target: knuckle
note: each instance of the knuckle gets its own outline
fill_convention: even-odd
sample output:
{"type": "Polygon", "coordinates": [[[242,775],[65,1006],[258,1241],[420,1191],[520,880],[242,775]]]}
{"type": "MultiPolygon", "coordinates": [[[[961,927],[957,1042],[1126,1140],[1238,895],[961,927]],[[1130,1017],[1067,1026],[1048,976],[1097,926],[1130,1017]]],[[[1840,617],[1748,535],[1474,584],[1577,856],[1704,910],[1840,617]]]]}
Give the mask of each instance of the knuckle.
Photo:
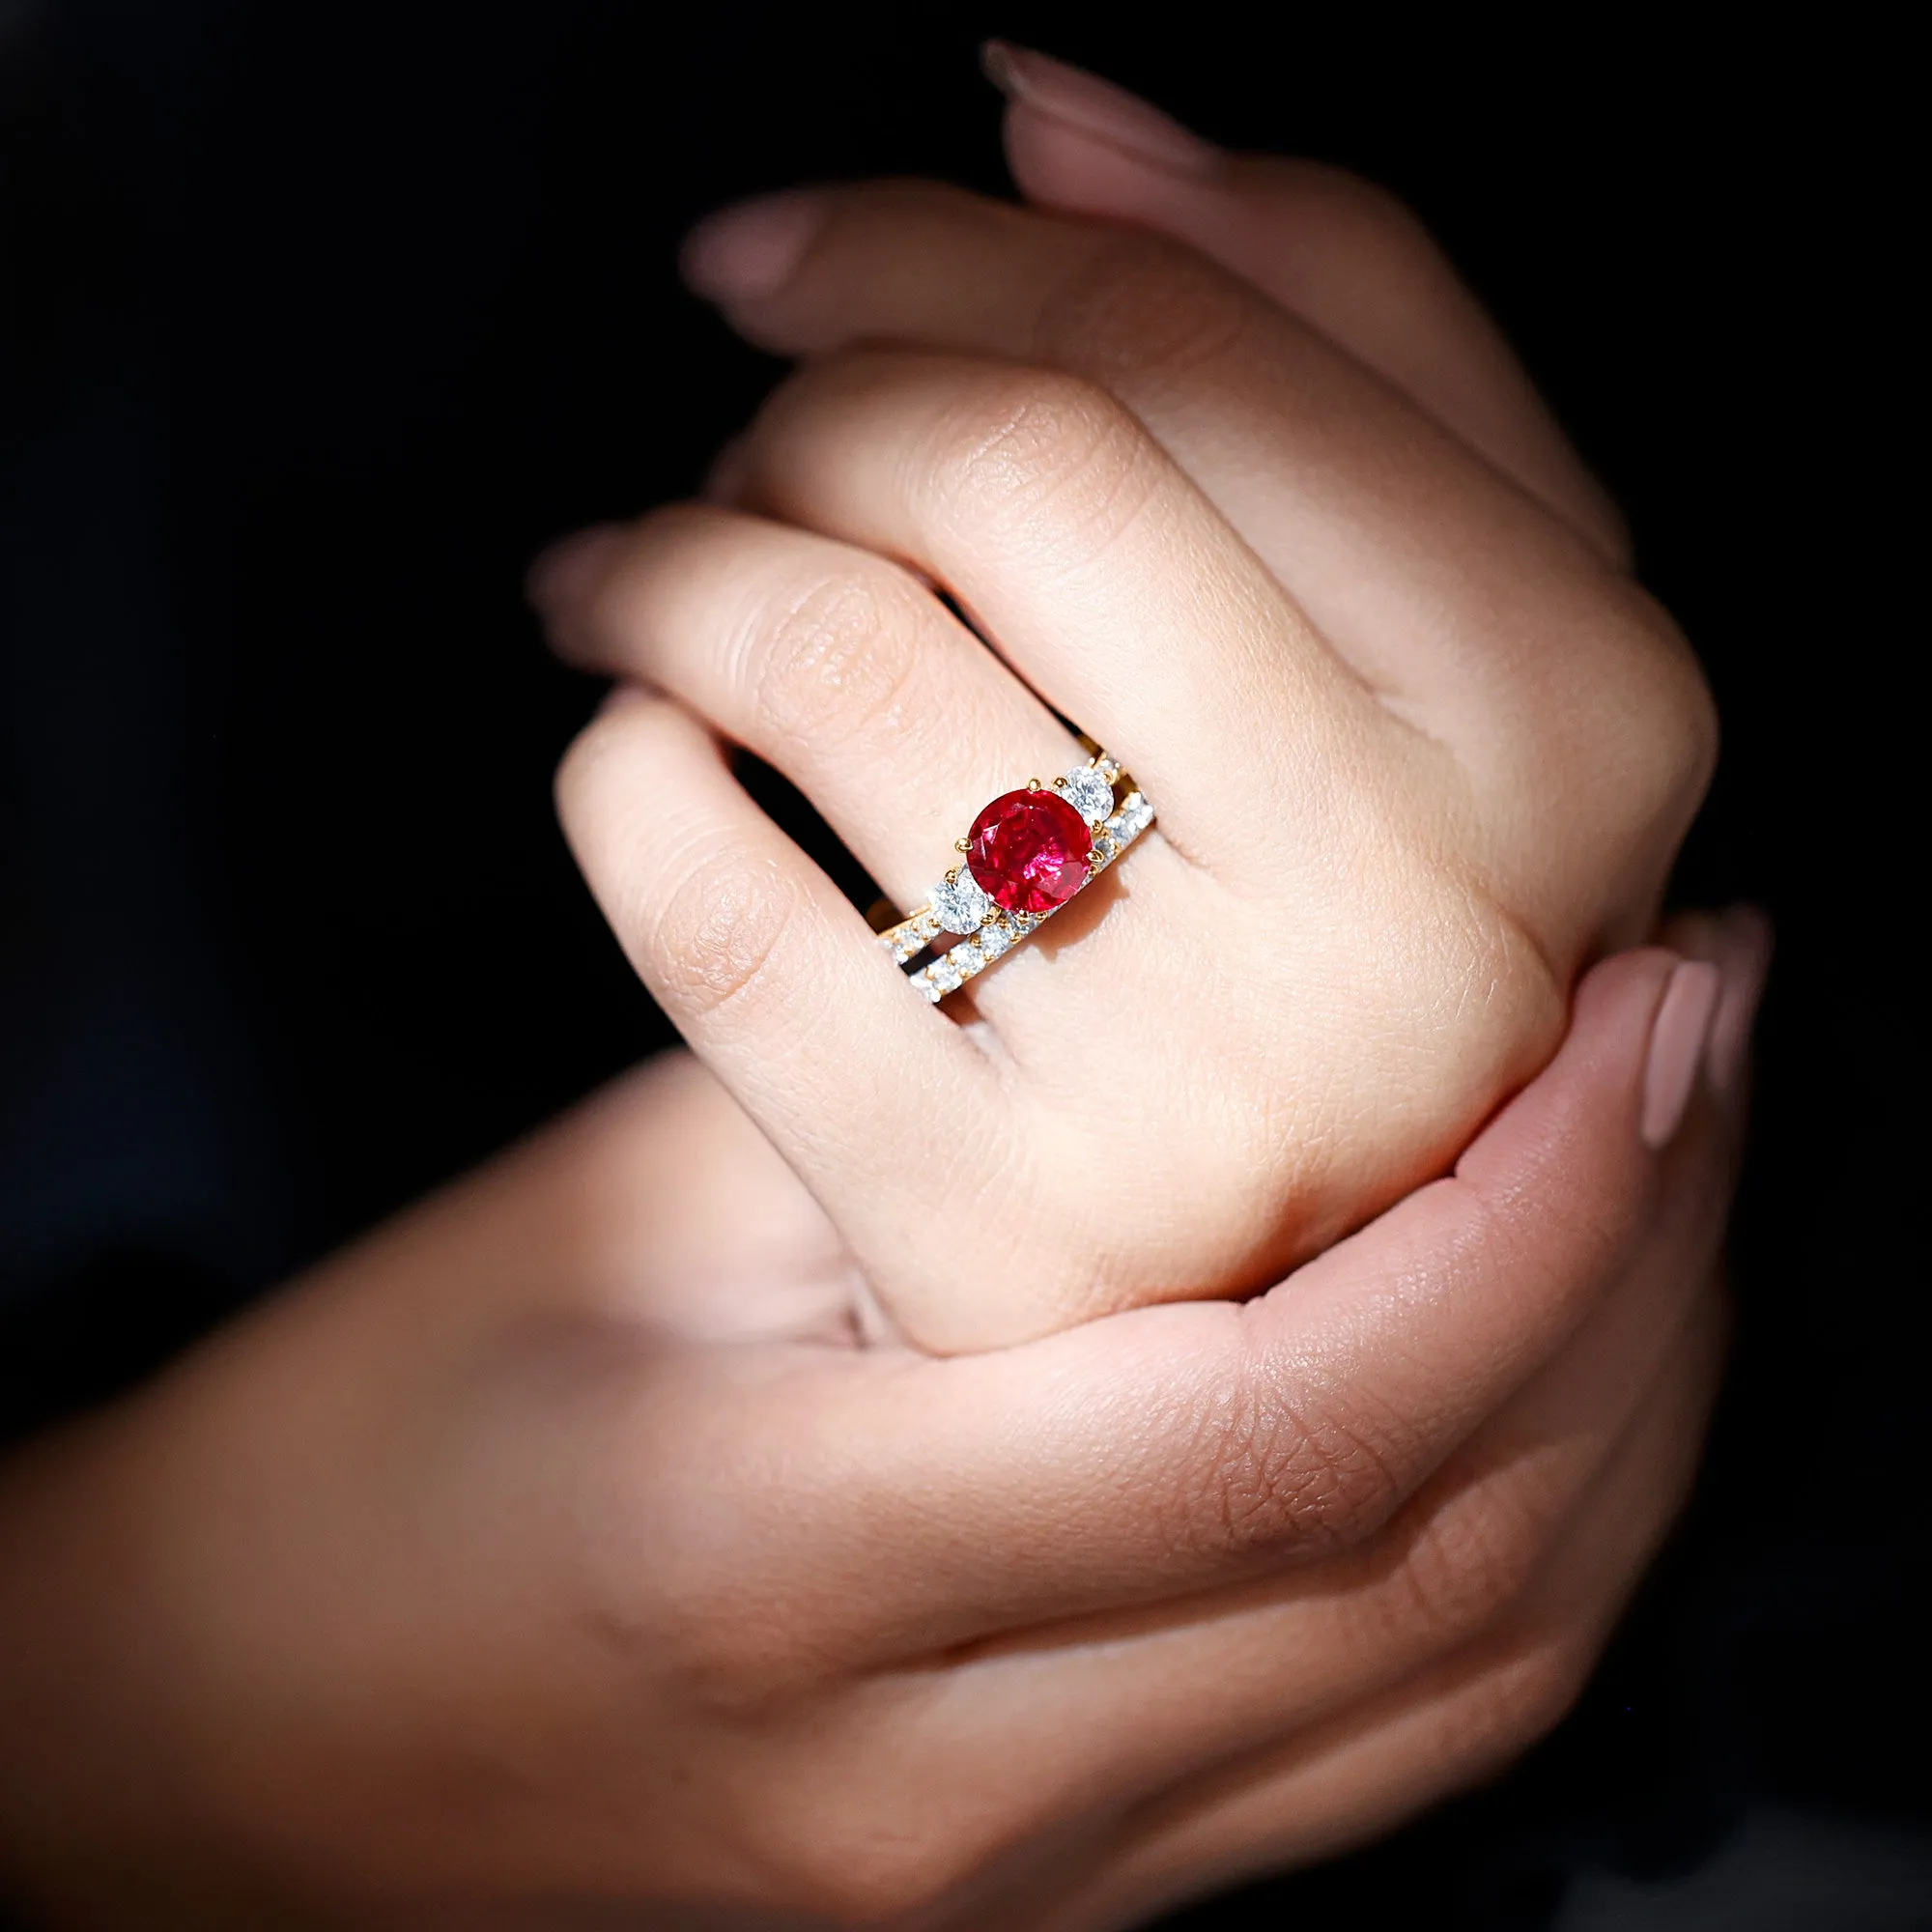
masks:
{"type": "Polygon", "coordinates": [[[1693,652],[1666,612],[1634,583],[1615,583],[1588,634],[1580,639],[1557,727],[1520,745],[1522,768],[1587,811],[1590,824],[1606,841],[1656,855],[1672,850],[1699,805],[1715,772],[1719,735],[1716,704],[1693,652]]]}
{"type": "Polygon", "coordinates": [[[1106,237],[1083,254],[1042,303],[1036,343],[1044,359],[1106,384],[1180,378],[1241,350],[1256,305],[1230,277],[1191,250],[1153,236],[1127,231],[1106,237]]]}
{"type": "Polygon", "coordinates": [[[810,1690],[820,1675],[774,1610],[748,1614],[743,1598],[733,1592],[696,1588],[666,1595],[653,1618],[647,1640],[631,1646],[652,1660],[652,1667],[670,1677],[682,1701],[715,1719],[730,1723],[755,1723],[769,1719],[810,1690]]]}
{"type": "Polygon", "coordinates": [[[940,520],[977,541],[990,540],[1022,551],[1035,565],[1089,562],[1139,518],[1156,488],[1161,469],[1151,443],[1125,409],[1095,385],[1075,377],[1037,371],[1014,371],[984,376],[939,419],[930,462],[922,466],[940,520]]]}
{"type": "Polygon", "coordinates": [[[805,911],[799,886],[774,859],[727,844],[688,860],[657,905],[623,923],[625,928],[642,932],[642,968],[668,1004],[685,1015],[707,1015],[729,1002],[743,1002],[764,983],[787,925],[805,911]]]}
{"type": "Polygon", "coordinates": [[[1672,621],[1652,604],[1630,697],[1630,751],[1638,762],[1637,783],[1673,821],[1688,822],[1708,787],[1715,770],[1719,743],[1719,723],[1714,696],[1695,656],[1672,621]]]}
{"type": "Polygon", "coordinates": [[[1426,985],[1421,1036],[1452,1043],[1457,1099],[1465,1106],[1473,1099],[1486,1112],[1502,1091],[1544,1065],[1562,1035],[1568,1014],[1567,971],[1525,922],[1497,896],[1458,882],[1458,904],[1445,910],[1435,928],[1444,949],[1426,985]]]}
{"type": "Polygon", "coordinates": [[[1472,1754],[1511,1756],[1559,1724],[1584,1690],[1595,1662],[1595,1652],[1590,1646],[1568,1640],[1548,1639],[1519,1648],[1491,1676],[1468,1724],[1472,1754]]]}
{"type": "MultiPolygon", "coordinates": [[[[1386,1523],[1405,1496],[1400,1426],[1388,1417],[1345,1420],[1303,1393],[1292,1395],[1264,1363],[1258,1362],[1216,1400],[1197,1456],[1195,1481],[1183,1516],[1191,1543],[1222,1557],[1273,1556],[1287,1551],[1334,1549],[1362,1540],[1386,1523]]],[[[1348,1399],[1359,1409],[1364,1402],[1358,1391],[1348,1399]]]]}
{"type": "Polygon", "coordinates": [[[761,1856],[770,1888],[817,1922],[857,1932],[926,1922],[980,1871],[992,1850],[940,1807],[909,1804],[902,1789],[880,1791],[871,1779],[835,1780],[831,1790],[802,1795],[800,1803],[769,1821],[761,1856]]]}
{"type": "Polygon", "coordinates": [[[1544,1539],[1527,1515],[1492,1496],[1483,1496],[1468,1507],[1441,1509],[1426,1519],[1408,1539],[1398,1574],[1408,1623],[1431,1650],[1452,1647],[1492,1628],[1521,1601],[1534,1577],[1544,1539]]]}
{"type": "Polygon", "coordinates": [[[884,571],[852,571],[814,580],[758,617],[741,658],[756,718],[772,738],[780,742],[835,744],[895,720],[916,663],[923,616],[914,585],[884,571]]]}

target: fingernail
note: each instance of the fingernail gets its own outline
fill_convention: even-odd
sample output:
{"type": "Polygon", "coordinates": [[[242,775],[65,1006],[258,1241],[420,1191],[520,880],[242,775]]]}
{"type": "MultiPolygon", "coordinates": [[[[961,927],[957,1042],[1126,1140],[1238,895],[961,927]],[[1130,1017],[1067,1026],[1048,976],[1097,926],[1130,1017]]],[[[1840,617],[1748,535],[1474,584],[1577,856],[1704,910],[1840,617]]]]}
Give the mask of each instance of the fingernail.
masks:
{"type": "Polygon", "coordinates": [[[825,196],[810,190],[791,190],[743,202],[705,217],[687,237],[680,253],[680,270],[687,287],[704,299],[726,304],[758,298],[775,293],[788,280],[824,220],[825,196]]]}
{"type": "Polygon", "coordinates": [[[1684,960],[1671,973],[1653,1023],[1645,1074],[1639,1135],[1650,1150],[1661,1151],[1674,1138],[1684,1117],[1700,1068],[1722,983],[1719,968],[1702,960],[1684,960]]]}
{"type": "Polygon", "coordinates": [[[616,551],[621,548],[627,534],[622,525],[596,525],[559,540],[541,552],[526,571],[525,587],[527,599],[546,619],[582,603],[602,578],[616,551]]]}
{"type": "Polygon", "coordinates": [[[1748,1051],[1756,1013],[1762,998],[1774,948],[1774,932],[1769,917],[1755,907],[1740,906],[1729,910],[1720,918],[1719,967],[1723,984],[1710,1037],[1706,1070],[1715,1090],[1729,1093],[1740,1079],[1748,1051]]]}
{"type": "Polygon", "coordinates": [[[1223,158],[1222,152],[1143,99],[1096,76],[1034,50],[994,40],[983,44],[980,63],[988,79],[1013,103],[1029,107],[1074,131],[1110,144],[1163,171],[1194,177],[1213,173],[1223,158]]]}

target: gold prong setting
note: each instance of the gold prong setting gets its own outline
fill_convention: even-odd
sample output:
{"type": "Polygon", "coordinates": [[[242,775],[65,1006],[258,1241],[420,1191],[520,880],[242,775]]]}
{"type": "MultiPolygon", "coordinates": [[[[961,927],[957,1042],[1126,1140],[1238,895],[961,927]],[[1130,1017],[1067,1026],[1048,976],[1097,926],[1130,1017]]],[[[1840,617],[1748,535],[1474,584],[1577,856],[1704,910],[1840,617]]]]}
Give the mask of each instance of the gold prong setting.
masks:
{"type": "MultiPolygon", "coordinates": [[[[926,902],[878,936],[878,944],[902,967],[949,932],[959,943],[906,975],[910,984],[932,1005],[978,975],[1043,923],[1059,907],[1037,913],[1007,910],[996,903],[964,866],[952,867],[932,890],[926,902]]],[[[1082,892],[1152,824],[1155,810],[1115,760],[1097,748],[1091,761],[1053,781],[1053,790],[1074,808],[1092,830],[1092,845],[1082,892]]],[[[1039,781],[1031,781],[1028,791],[1042,790],[1039,781]]],[[[954,849],[969,850],[968,840],[960,839],[954,849]]]]}

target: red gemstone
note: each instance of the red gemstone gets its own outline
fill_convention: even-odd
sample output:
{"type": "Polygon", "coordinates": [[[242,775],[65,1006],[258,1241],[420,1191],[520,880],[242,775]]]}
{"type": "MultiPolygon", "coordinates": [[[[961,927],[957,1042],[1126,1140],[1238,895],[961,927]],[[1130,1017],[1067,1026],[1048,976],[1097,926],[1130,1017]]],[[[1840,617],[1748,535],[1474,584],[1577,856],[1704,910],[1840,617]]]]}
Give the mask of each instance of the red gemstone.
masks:
{"type": "Polygon", "coordinates": [[[980,812],[970,830],[967,865],[974,879],[997,904],[1009,911],[1042,914],[1067,901],[1087,880],[1093,835],[1078,811],[1056,792],[1016,790],[994,800],[980,812]]]}

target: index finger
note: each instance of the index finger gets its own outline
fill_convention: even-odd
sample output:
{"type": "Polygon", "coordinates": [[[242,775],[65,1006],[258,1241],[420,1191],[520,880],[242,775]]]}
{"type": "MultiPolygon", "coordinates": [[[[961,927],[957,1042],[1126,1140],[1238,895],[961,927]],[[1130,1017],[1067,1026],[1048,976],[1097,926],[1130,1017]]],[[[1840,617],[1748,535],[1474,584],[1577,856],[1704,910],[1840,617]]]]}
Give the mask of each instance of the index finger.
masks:
{"type": "Polygon", "coordinates": [[[862,1358],[850,1383],[809,1375],[758,1392],[758,1425],[740,1434],[767,1473],[755,1535],[721,1537],[732,1600],[777,1601],[864,1663],[1065,1616],[1195,1591],[1370,1536],[1494,1406],[1548,1358],[1595,1303],[1646,1222],[1660,1164],[1641,1134],[1651,1037],[1709,1015],[1717,969],[1648,950],[1606,961],[1582,983],[1572,1033],[1553,1064],[1470,1146],[1452,1178],[1431,1184],[1252,1303],[1171,1305],[1138,1310],[1004,1352],[934,1363],[862,1358]]]}

